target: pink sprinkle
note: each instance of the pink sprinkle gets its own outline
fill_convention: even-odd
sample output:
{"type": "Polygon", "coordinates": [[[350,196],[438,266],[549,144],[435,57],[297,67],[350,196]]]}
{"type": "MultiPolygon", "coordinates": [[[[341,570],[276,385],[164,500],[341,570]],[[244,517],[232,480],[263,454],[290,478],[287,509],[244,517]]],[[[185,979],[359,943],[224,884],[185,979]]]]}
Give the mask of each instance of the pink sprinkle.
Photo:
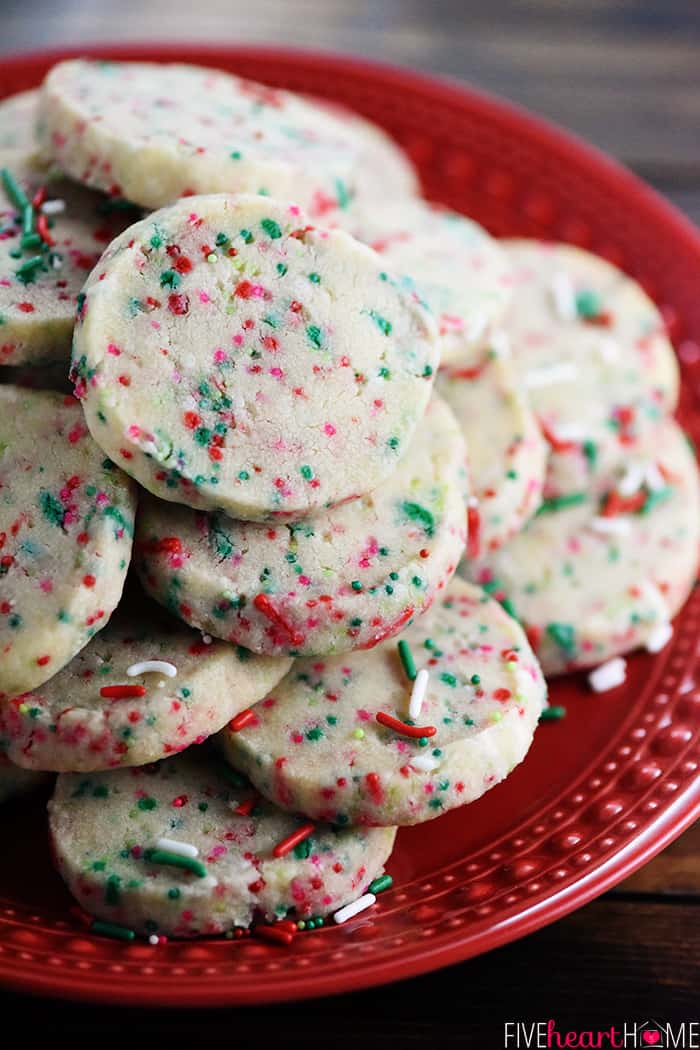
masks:
{"type": "Polygon", "coordinates": [[[282,369],[278,367],[274,367],[269,370],[269,374],[277,378],[283,378],[284,374],[282,369]]]}
{"type": "Polygon", "coordinates": [[[371,720],[372,716],[370,712],[365,709],[358,709],[357,714],[358,718],[362,720],[367,721],[371,720]]]}
{"type": "Polygon", "coordinates": [[[239,334],[237,334],[233,337],[233,341],[236,346],[241,346],[243,343],[243,336],[239,334]]]}
{"type": "Polygon", "coordinates": [[[332,436],[336,434],[336,429],[331,423],[327,422],[324,426],[324,431],[328,436],[332,436]]]}
{"type": "Polygon", "coordinates": [[[107,348],[107,353],[108,353],[114,356],[121,356],[122,351],[114,344],[110,343],[107,348]]]}
{"type": "Polygon", "coordinates": [[[129,437],[136,438],[140,437],[141,433],[141,428],[137,425],[134,424],[129,426],[127,430],[127,434],[129,437]]]}
{"type": "Polygon", "coordinates": [[[224,362],[228,360],[228,356],[224,350],[219,348],[214,351],[213,359],[216,363],[220,363],[224,362]]]}
{"type": "Polygon", "coordinates": [[[200,290],[198,294],[200,302],[205,304],[212,301],[210,297],[206,291],[200,290]]]}
{"type": "Polygon", "coordinates": [[[40,586],[41,590],[45,593],[51,593],[53,589],[53,583],[51,579],[46,578],[40,582],[40,586]]]}

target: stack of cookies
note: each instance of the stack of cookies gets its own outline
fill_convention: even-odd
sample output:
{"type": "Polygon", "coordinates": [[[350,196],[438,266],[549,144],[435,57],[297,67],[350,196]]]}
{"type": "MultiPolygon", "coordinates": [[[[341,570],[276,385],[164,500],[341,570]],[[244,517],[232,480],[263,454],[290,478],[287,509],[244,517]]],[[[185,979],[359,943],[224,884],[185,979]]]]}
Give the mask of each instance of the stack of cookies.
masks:
{"type": "Polygon", "coordinates": [[[425,202],[407,158],[380,130],[349,113],[214,71],[181,66],[71,61],[56,65],[40,88],[0,106],[0,675],[0,797],[11,797],[53,771],[59,774],[48,811],[55,857],[68,887],[104,933],[119,937],[201,936],[251,928],[281,943],[332,913],[339,922],[374,904],[397,831],[469,803],[503,780],[526,755],[539,720],[550,716],[544,676],[595,664],[594,689],[624,680],[623,652],[666,644],[696,570],[700,501],[695,461],[673,419],[678,384],[675,358],[657,310],[637,285],[602,259],[564,245],[495,241],[475,222],[425,202]]]}

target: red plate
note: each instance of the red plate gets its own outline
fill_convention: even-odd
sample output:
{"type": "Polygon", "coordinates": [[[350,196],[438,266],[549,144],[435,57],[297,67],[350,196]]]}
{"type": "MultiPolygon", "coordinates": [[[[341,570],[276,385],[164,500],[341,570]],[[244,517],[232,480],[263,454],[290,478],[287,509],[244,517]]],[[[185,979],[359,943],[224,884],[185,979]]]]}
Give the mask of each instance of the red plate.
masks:
{"type": "MultiPolygon", "coordinates": [[[[671,645],[655,658],[641,653],[630,661],[626,686],[607,694],[593,695],[579,676],[555,683],[550,699],[569,708],[565,721],[541,725],[528,760],[503,784],[476,803],[423,826],[401,832],[390,865],[396,887],[382,895],[376,908],[347,925],[299,935],[290,950],[257,941],[170,942],[167,946],[129,945],[91,936],[71,912],[69,898],[50,866],[42,803],[25,819],[26,805],[3,808],[5,848],[0,873],[0,982],[27,990],[86,999],[176,1006],[248,1003],[303,998],[356,989],[435,969],[511,941],[577,908],[625,877],[663,848],[700,814],[700,697],[697,638],[700,619],[700,591],[696,590],[679,618],[671,645]]],[[[389,129],[419,165],[427,195],[477,218],[495,234],[566,239],[601,253],[641,280],[667,314],[684,369],[682,421],[700,437],[700,236],[686,220],[620,167],[589,148],[510,106],[467,90],[408,72],[345,58],[250,47],[222,48],[153,47],[92,49],[98,57],[188,61],[215,66],[279,86],[324,96],[352,107],[389,129]]],[[[65,51],[4,59],[0,76],[0,96],[34,86],[65,51]]]]}

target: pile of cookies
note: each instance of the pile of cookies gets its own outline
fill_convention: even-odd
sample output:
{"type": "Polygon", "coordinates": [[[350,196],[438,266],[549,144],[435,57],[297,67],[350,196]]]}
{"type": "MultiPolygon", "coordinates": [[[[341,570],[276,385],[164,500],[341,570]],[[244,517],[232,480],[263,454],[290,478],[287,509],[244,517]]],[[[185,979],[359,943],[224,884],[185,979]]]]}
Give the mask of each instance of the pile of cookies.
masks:
{"type": "Polygon", "coordinates": [[[525,758],[539,720],[563,713],[547,706],[545,676],[592,666],[591,687],[608,689],[625,680],[624,652],[664,647],[695,575],[700,527],[700,494],[695,459],[672,416],[678,393],[677,365],[660,314],[638,285],[605,261],[568,245],[494,240],[476,222],[425,202],[408,159],[382,131],[349,112],[205,68],[69,60],[53,67],[40,89],[4,101],[0,116],[0,799],[58,772],[48,817],[57,867],[99,932],[124,939],[203,936],[250,929],[282,944],[332,914],[339,923],[375,903],[398,827],[421,823],[480,797],[525,758]]]}

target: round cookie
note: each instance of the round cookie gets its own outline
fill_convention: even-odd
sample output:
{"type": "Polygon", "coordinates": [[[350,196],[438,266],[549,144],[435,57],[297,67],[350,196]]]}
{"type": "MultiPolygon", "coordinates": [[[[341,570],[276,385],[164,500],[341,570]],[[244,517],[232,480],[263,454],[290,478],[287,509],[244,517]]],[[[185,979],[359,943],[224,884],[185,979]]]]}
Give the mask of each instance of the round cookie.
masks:
{"type": "Polygon", "coordinates": [[[363,122],[345,119],[307,99],[217,71],[193,66],[73,60],[56,64],[46,77],[41,92],[38,134],[41,145],[66,173],[88,185],[132,200],[147,208],[158,208],[187,195],[207,193],[260,193],[298,202],[314,217],[342,214],[357,198],[376,197],[406,183],[405,165],[399,165],[393,152],[388,166],[388,187],[381,170],[372,172],[377,162],[377,136],[370,140],[363,122]]]}
{"type": "Polygon", "coordinates": [[[574,493],[545,501],[526,529],[498,551],[465,566],[470,576],[500,599],[506,599],[524,626],[546,673],[555,674],[581,666],[591,666],[647,643],[656,629],[668,623],[686,599],[696,575],[700,537],[700,491],[696,461],[679,426],[669,419],[647,437],[645,454],[599,478],[588,493],[574,493]]]}
{"type": "Polygon", "coordinates": [[[369,206],[350,212],[346,224],[348,230],[378,253],[389,271],[400,276],[401,284],[424,302],[435,318],[441,335],[441,364],[459,363],[463,367],[477,363],[490,335],[503,318],[511,298],[511,279],[509,263],[500,245],[479,225],[465,216],[449,211],[418,198],[383,199],[379,206],[369,206]]]}
{"type": "Polygon", "coordinates": [[[554,493],[585,489],[595,471],[604,471],[628,456],[638,442],[675,408],[678,395],[678,366],[659,311],[637,283],[606,261],[571,245],[519,240],[502,242],[513,273],[513,300],[504,327],[512,345],[514,362],[552,450],[548,484],[554,493]]]}
{"type": "Polygon", "coordinates": [[[255,706],[245,723],[227,727],[219,738],[232,766],[246,773],[262,794],[283,808],[337,824],[410,825],[423,822],[475,799],[506,777],[526,755],[547,695],[540,669],[520,626],[481,590],[456,578],[430,611],[401,634],[411,651],[417,672],[428,669],[427,692],[418,716],[407,719],[412,686],[399,660],[396,643],[386,642],[369,652],[298,662],[267,699],[255,706]],[[397,720],[389,726],[378,721],[378,717],[397,720]]]}
{"type": "Polygon", "coordinates": [[[438,338],[429,316],[388,278],[375,254],[343,232],[310,228],[297,207],[260,197],[215,195],[184,200],[130,228],[112,245],[87,282],[74,342],[74,378],[94,440],[146,488],[163,498],[203,509],[220,509],[245,520],[295,519],[373,490],[396,469],[427,406],[438,359],[438,338]]]}
{"type": "Polygon", "coordinates": [[[136,564],[144,587],[160,602],[193,625],[258,652],[312,655],[369,647],[399,631],[410,618],[425,611],[453,574],[465,547],[466,525],[464,500],[466,451],[456,422],[446,405],[434,396],[403,460],[387,481],[367,496],[295,524],[275,527],[236,521],[218,513],[209,515],[149,498],[142,502],[137,525],[136,564]]]}
{"type": "Polygon", "coordinates": [[[74,897],[90,913],[147,935],[160,934],[188,937],[219,934],[234,927],[248,927],[258,915],[272,922],[292,912],[297,920],[327,914],[360,896],[373,878],[380,874],[394,844],[395,828],[335,828],[322,825],[282,856],[275,856],[274,849],[302,827],[301,822],[260,799],[254,791],[203,749],[195,749],[156,765],[89,776],[61,774],[49,807],[50,831],[58,868],[74,897]],[[163,861],[157,846],[161,837],[196,849],[196,872],[163,861]]]}
{"type": "Polygon", "coordinates": [[[217,732],[236,714],[266,695],[290,668],[291,660],[281,657],[258,657],[243,649],[219,642],[204,643],[198,634],[166,616],[161,610],[149,608],[136,614],[131,610],[118,611],[107,627],[66,666],[43,686],[0,704],[0,746],[17,765],[32,769],[77,772],[141,765],[167,757],[217,732]]]}
{"type": "Polygon", "coordinates": [[[30,792],[48,780],[48,777],[40,773],[20,768],[12,763],[2,751],[0,751],[0,805],[18,796],[30,792]]]}
{"type": "Polygon", "coordinates": [[[29,90],[6,97],[0,101],[0,151],[15,150],[25,153],[33,152],[36,148],[35,135],[35,127],[39,90],[29,90]]]}
{"type": "Polygon", "coordinates": [[[468,451],[471,492],[469,499],[468,558],[478,557],[480,553],[498,548],[512,535],[520,530],[540,504],[547,463],[547,448],[528,402],[521,389],[511,360],[488,351],[474,367],[452,366],[440,371],[436,386],[459,420],[468,451]]]}
{"type": "Polygon", "coordinates": [[[106,623],[120,598],[131,554],[137,488],[92,442],[77,401],[56,394],[3,386],[0,390],[0,699],[12,697],[42,684],[60,670],[106,623]]]}
{"type": "Polygon", "coordinates": [[[59,364],[68,373],[72,335],[79,292],[105,247],[126,225],[125,216],[132,221],[138,213],[131,209],[124,211],[99,195],[65,180],[31,162],[27,153],[0,151],[0,331],[0,366],[59,364]],[[21,202],[30,208],[28,215],[30,230],[25,230],[21,202]],[[47,203],[39,206],[36,193],[44,193],[47,203]],[[54,214],[55,207],[64,209],[54,214]],[[42,211],[44,205],[51,214],[42,211]]]}

